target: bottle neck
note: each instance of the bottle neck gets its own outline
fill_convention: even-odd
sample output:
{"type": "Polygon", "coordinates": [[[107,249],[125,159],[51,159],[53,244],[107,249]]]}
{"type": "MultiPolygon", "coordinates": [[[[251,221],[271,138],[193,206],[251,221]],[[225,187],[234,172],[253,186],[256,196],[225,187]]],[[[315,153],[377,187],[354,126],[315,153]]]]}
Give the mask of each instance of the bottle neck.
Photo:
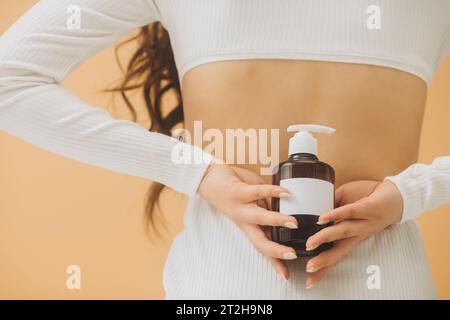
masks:
{"type": "Polygon", "coordinates": [[[309,153],[294,153],[296,154],[291,154],[289,157],[290,160],[313,160],[318,161],[318,157],[316,155],[309,153]]]}

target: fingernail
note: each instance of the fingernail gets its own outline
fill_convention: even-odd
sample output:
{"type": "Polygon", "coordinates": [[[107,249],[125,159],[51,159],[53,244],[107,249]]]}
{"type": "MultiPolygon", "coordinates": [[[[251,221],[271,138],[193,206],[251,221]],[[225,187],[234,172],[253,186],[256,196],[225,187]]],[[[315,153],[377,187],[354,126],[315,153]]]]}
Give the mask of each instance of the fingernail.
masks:
{"type": "Polygon", "coordinates": [[[281,192],[279,195],[280,198],[286,198],[290,197],[290,194],[286,192],[281,192]]]}
{"type": "Polygon", "coordinates": [[[325,220],[320,220],[320,218],[317,222],[318,225],[323,225],[329,223],[329,220],[323,219],[325,220]]]}
{"type": "Polygon", "coordinates": [[[317,248],[319,246],[315,245],[307,245],[306,247],[306,251],[311,251],[317,248]]]}
{"type": "Polygon", "coordinates": [[[297,258],[297,255],[291,252],[287,252],[283,253],[283,259],[288,260],[292,260],[297,258]]]}
{"type": "Polygon", "coordinates": [[[316,272],[321,268],[315,267],[307,267],[306,272],[308,273],[312,273],[316,272]]]}
{"type": "Polygon", "coordinates": [[[307,281],[306,288],[306,289],[310,290],[309,289],[313,288],[315,284],[311,282],[307,281]]]}
{"type": "Polygon", "coordinates": [[[287,222],[283,225],[285,225],[285,227],[292,229],[297,229],[298,227],[297,225],[292,222],[287,222]]]}
{"type": "Polygon", "coordinates": [[[288,281],[288,279],[284,274],[280,274],[283,279],[283,280],[288,281]]]}

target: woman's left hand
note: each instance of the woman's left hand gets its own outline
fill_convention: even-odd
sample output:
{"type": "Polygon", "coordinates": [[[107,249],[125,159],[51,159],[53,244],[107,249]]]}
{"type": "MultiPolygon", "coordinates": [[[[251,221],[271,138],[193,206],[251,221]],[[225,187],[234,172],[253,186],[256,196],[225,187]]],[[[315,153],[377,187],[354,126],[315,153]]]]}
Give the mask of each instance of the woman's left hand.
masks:
{"type": "Polygon", "coordinates": [[[342,185],[335,191],[335,209],[321,215],[318,223],[323,224],[330,222],[334,224],[316,233],[307,240],[307,250],[312,250],[323,243],[335,241],[333,247],[308,261],[306,270],[309,274],[306,283],[306,287],[311,288],[338,262],[350,252],[355,245],[372,235],[376,234],[392,224],[400,222],[403,210],[403,202],[401,194],[395,185],[387,180],[383,182],[368,180],[357,180],[342,185]]]}

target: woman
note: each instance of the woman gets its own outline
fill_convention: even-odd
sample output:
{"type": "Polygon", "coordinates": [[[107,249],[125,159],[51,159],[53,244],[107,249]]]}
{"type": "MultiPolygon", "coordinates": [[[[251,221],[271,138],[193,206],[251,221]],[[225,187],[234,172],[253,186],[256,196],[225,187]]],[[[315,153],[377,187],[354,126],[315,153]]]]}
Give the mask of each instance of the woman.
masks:
{"type": "MultiPolygon", "coordinates": [[[[310,0],[131,0],[47,0],[39,2],[3,35],[0,44],[0,128],[46,150],[119,172],[147,178],[191,196],[185,215],[185,228],[174,241],[164,271],[164,284],[168,298],[348,299],[436,298],[415,216],[450,201],[450,157],[439,157],[428,165],[416,163],[420,131],[428,86],[437,67],[450,53],[450,2],[443,0],[314,1],[310,0]],[[224,133],[229,128],[280,129],[279,155],[286,158],[288,137],[284,131],[288,125],[298,123],[319,123],[338,129],[332,138],[320,141],[320,158],[333,166],[336,172],[336,209],[321,215],[321,222],[331,221],[336,223],[308,239],[307,245],[312,248],[324,242],[335,241],[333,248],[308,261],[296,257],[294,249],[269,241],[263,226],[301,227],[293,217],[270,211],[268,198],[290,196],[285,188],[270,185],[270,176],[260,176],[261,164],[227,165],[200,148],[168,137],[180,122],[191,133],[195,120],[201,120],[203,129],[214,128],[224,133]],[[152,120],[152,133],[131,121],[115,120],[104,110],[87,105],[59,85],[66,75],[87,58],[131,31],[149,24],[140,34],[140,47],[131,63],[121,92],[142,86],[152,120]],[[170,88],[178,92],[179,104],[168,116],[161,113],[161,99],[170,88]],[[202,161],[176,162],[172,151],[198,156],[202,161]]],[[[159,193],[154,188],[150,202],[150,210],[159,193]]]]}

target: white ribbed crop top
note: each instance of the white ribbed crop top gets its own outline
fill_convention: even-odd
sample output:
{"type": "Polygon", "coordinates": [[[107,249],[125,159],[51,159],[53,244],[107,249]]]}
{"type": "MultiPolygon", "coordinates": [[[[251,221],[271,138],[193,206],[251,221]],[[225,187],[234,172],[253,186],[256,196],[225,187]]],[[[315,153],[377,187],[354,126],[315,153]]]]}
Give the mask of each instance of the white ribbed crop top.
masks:
{"type": "Polygon", "coordinates": [[[156,0],[158,17],[170,34],[181,79],[188,70],[198,65],[214,61],[255,58],[298,59],[374,64],[399,69],[417,75],[430,85],[438,65],[450,54],[450,0],[383,0],[379,1],[349,0],[340,1],[330,0],[192,0],[156,0]]]}
{"type": "MultiPolygon", "coordinates": [[[[114,119],[103,109],[90,106],[63,88],[60,84],[67,75],[86,59],[138,27],[159,20],[169,31],[180,79],[193,67],[214,61],[263,58],[316,60],[371,64],[394,68],[411,73],[430,83],[438,66],[450,53],[450,0],[184,0],[41,0],[17,21],[0,39],[0,129],[49,151],[118,172],[142,177],[159,182],[189,195],[194,195],[212,156],[201,150],[184,144],[185,149],[203,155],[205,161],[201,164],[174,164],[171,160],[171,152],[178,141],[169,137],[148,131],[134,122],[114,119]],[[78,11],[80,15],[78,20],[70,16],[78,11]]],[[[450,157],[438,157],[431,165],[415,164],[395,176],[387,177],[396,183],[402,193],[405,205],[405,221],[450,200],[450,157]]]]}

